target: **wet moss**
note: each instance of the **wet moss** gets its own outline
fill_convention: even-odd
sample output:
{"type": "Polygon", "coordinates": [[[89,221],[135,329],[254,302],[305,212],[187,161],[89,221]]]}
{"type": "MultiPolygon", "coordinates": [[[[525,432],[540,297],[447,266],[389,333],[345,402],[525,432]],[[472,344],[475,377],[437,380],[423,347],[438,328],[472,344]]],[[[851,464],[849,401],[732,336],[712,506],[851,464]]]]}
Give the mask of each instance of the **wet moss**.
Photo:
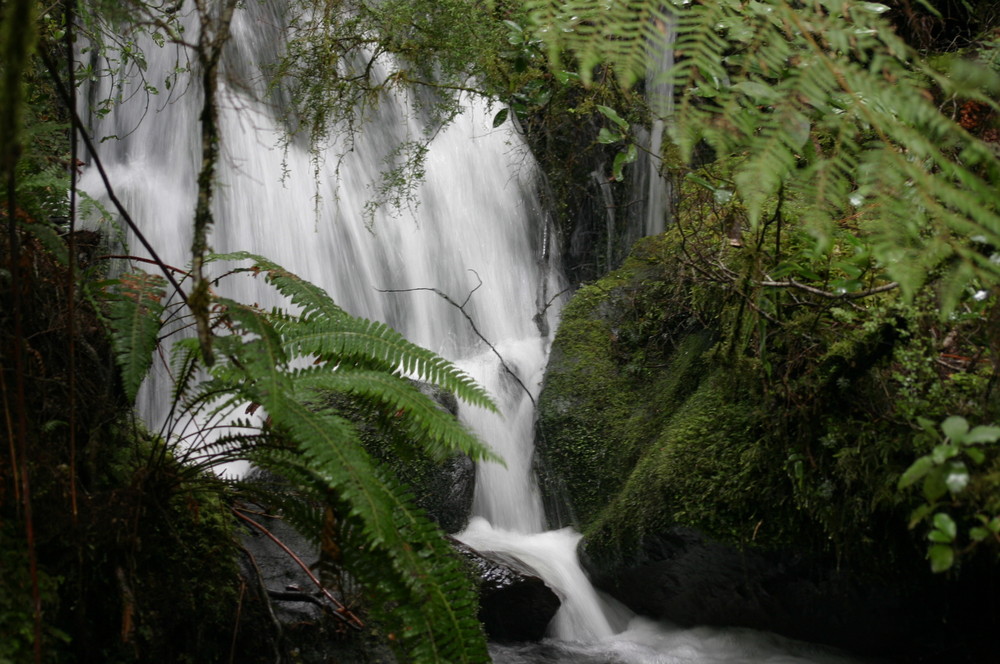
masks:
{"type": "MultiPolygon", "coordinates": [[[[808,308],[785,292],[761,292],[752,296],[693,272],[686,238],[677,229],[637,245],[623,268],[579,290],[564,311],[539,404],[539,463],[551,503],[560,498],[570,506],[571,521],[584,531],[588,554],[601,565],[615,565],[637,554],[645,539],[674,526],[691,527],[724,544],[794,551],[838,565],[847,564],[872,574],[926,572],[924,530],[907,528],[911,511],[923,500],[916,492],[902,491],[896,486],[903,471],[933,444],[919,435],[918,416],[936,422],[957,413],[978,424],[994,421],[1000,408],[993,392],[995,369],[991,361],[990,302],[953,320],[941,321],[932,296],[908,301],[890,292],[853,307],[832,301],[808,308]]],[[[976,514],[993,514],[999,493],[996,451],[991,451],[956,508],[970,526],[976,514]]],[[[732,270],[755,270],[754,259],[745,253],[723,257],[732,270]]]]}

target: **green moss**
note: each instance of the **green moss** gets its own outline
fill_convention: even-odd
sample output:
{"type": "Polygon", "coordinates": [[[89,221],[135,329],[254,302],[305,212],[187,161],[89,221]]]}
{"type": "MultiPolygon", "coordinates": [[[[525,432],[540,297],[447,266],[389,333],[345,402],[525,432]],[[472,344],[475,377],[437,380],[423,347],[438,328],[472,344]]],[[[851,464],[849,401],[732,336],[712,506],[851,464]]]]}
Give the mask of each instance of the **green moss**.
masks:
{"type": "MultiPolygon", "coordinates": [[[[897,489],[899,475],[931,444],[919,436],[918,417],[939,421],[949,414],[961,414],[978,423],[997,421],[1000,406],[994,396],[995,364],[987,359],[998,345],[995,324],[1000,315],[993,299],[969,301],[965,311],[943,322],[932,290],[909,302],[892,291],[859,301],[807,300],[788,289],[764,289],[751,283],[767,257],[751,246],[734,253],[711,248],[721,237],[715,221],[726,214],[689,200],[702,222],[639,243],[622,269],[579,291],[565,309],[539,406],[539,453],[550,498],[567,501],[595,562],[612,565],[639,554],[645,539],[674,526],[689,526],[730,545],[792,550],[876,574],[925,569],[923,531],[907,529],[910,511],[922,502],[919,495],[897,489]],[[695,269],[693,256],[712,253],[718,264],[695,269]],[[731,271],[727,279],[709,280],[712,269],[731,271]]],[[[975,514],[994,513],[999,493],[996,450],[991,450],[956,509],[956,519],[971,526],[975,514]]]]}
{"type": "Polygon", "coordinates": [[[705,352],[713,345],[713,337],[688,315],[674,316],[662,304],[665,299],[685,298],[675,283],[666,279],[660,254],[670,247],[665,239],[643,243],[622,269],[578,291],[564,311],[540,400],[538,428],[544,487],[552,498],[565,497],[580,524],[587,526],[628,478],[630,472],[675,409],[699,383],[705,352]]]}
{"type": "Polygon", "coordinates": [[[619,561],[637,548],[647,534],[654,534],[672,525],[690,525],[720,540],[750,542],[760,534],[770,535],[770,530],[761,529],[761,524],[773,516],[773,510],[766,517],[762,505],[776,506],[772,496],[787,503],[787,496],[782,496],[783,472],[773,467],[754,435],[752,409],[727,392],[725,376],[718,372],[706,378],[669,416],[621,490],[587,530],[588,551],[596,560],[619,561]]]}

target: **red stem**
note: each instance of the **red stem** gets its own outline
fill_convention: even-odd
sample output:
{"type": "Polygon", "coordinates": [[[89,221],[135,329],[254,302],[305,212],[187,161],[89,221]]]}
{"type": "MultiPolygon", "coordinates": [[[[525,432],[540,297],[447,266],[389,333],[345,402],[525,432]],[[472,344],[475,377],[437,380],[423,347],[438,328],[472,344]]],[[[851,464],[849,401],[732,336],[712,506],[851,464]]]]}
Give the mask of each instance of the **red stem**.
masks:
{"type": "Polygon", "coordinates": [[[364,623],[329,592],[309,568],[307,564],[286,545],[265,527],[247,516],[234,507],[232,511],[234,515],[252,525],[266,535],[293,559],[323,594],[335,607],[335,615],[352,627],[359,630],[363,628],[364,623]]]}

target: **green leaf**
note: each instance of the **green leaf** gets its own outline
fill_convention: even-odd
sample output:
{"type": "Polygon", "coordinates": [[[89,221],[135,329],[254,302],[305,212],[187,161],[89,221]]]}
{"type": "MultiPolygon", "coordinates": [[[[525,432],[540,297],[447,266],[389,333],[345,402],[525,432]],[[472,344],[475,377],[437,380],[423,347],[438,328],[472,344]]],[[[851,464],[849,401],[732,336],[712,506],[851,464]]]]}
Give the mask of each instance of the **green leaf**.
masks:
{"type": "Polygon", "coordinates": [[[924,479],[923,488],[923,492],[926,499],[932,502],[938,500],[949,492],[944,480],[945,473],[943,467],[935,467],[932,471],[928,473],[924,479]]]}
{"type": "Polygon", "coordinates": [[[933,524],[936,530],[948,537],[948,541],[953,541],[957,534],[957,527],[953,519],[949,514],[942,512],[937,512],[933,518],[933,524]]]}
{"type": "Polygon", "coordinates": [[[613,164],[613,179],[617,181],[621,181],[623,177],[623,169],[625,165],[634,162],[637,157],[637,149],[635,144],[630,144],[627,150],[618,153],[615,158],[613,164]]]}
{"type": "Polygon", "coordinates": [[[949,536],[945,533],[939,530],[932,530],[928,535],[928,539],[932,541],[932,542],[949,544],[953,542],[954,538],[949,536]]]}
{"type": "Polygon", "coordinates": [[[954,551],[952,547],[944,544],[935,544],[929,548],[928,553],[931,563],[931,568],[933,572],[938,573],[946,571],[951,568],[954,562],[954,551]]]}
{"type": "Polygon", "coordinates": [[[924,477],[935,465],[934,460],[929,456],[922,456],[915,461],[903,474],[900,478],[898,484],[898,488],[901,489],[908,487],[924,477]]]}
{"type": "Polygon", "coordinates": [[[759,103],[770,103],[780,97],[780,93],[776,91],[770,86],[756,81],[744,80],[733,85],[732,87],[755,99],[759,103]]]}
{"type": "Polygon", "coordinates": [[[911,514],[908,526],[911,530],[918,524],[926,518],[935,507],[935,505],[925,503],[916,508],[911,514]]]}
{"type": "Polygon", "coordinates": [[[970,447],[965,450],[966,455],[971,459],[977,464],[982,464],[986,457],[985,453],[977,447],[970,447]]]}
{"type": "Polygon", "coordinates": [[[953,458],[959,454],[960,448],[954,444],[939,444],[932,449],[931,456],[936,464],[942,464],[949,459],[953,458]]]}
{"type": "Polygon", "coordinates": [[[950,416],[942,423],[941,428],[946,437],[955,443],[961,443],[969,429],[968,421],[964,418],[959,416],[950,416]]]}
{"type": "Polygon", "coordinates": [[[607,106],[601,105],[597,105],[596,107],[598,111],[621,128],[624,132],[629,129],[629,123],[619,116],[615,110],[607,106]]]}
{"type": "Polygon", "coordinates": [[[50,254],[54,257],[56,261],[63,265],[68,265],[68,257],[67,244],[58,234],[53,227],[48,224],[40,223],[24,223],[22,222],[18,225],[36,238],[50,254]]]}
{"type": "Polygon", "coordinates": [[[990,531],[986,528],[982,527],[972,527],[969,532],[971,540],[978,542],[980,542],[986,539],[991,535],[990,531]]]}
{"type": "Polygon", "coordinates": [[[932,435],[935,440],[940,439],[940,434],[938,433],[937,424],[933,421],[927,418],[917,416],[916,420],[919,426],[927,433],[932,435]]]}
{"type": "Polygon", "coordinates": [[[110,299],[109,318],[112,327],[111,341],[117,363],[121,371],[124,391],[129,400],[134,402],[137,392],[151,365],[161,326],[161,317],[164,308],[162,302],[165,292],[165,281],[162,276],[139,272],[124,274],[118,279],[113,291],[108,294],[110,299]]]}
{"type": "Polygon", "coordinates": [[[867,2],[862,2],[857,5],[864,10],[878,14],[886,13],[890,8],[886,5],[881,3],[867,2]]]}
{"type": "Polygon", "coordinates": [[[1000,439],[1000,426],[986,426],[982,425],[974,427],[963,439],[962,442],[967,445],[981,443],[993,443],[1000,439]]]}
{"type": "Polygon", "coordinates": [[[602,127],[599,131],[597,139],[599,143],[606,144],[611,144],[620,142],[624,138],[621,134],[609,131],[608,129],[602,127]]]}
{"type": "Polygon", "coordinates": [[[509,108],[502,108],[494,117],[492,123],[493,128],[497,128],[501,126],[507,119],[509,112],[509,108]]]}

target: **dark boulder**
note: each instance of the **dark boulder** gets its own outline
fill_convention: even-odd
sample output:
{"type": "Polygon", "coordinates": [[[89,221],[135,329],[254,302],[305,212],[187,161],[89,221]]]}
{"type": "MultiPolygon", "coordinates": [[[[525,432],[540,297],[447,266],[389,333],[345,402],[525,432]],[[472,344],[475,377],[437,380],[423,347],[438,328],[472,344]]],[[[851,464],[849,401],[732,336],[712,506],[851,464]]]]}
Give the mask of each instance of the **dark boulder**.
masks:
{"type": "Polygon", "coordinates": [[[557,595],[539,577],[519,572],[512,561],[506,562],[489,558],[456,541],[455,547],[470,563],[477,577],[480,602],[479,618],[491,640],[504,642],[535,641],[543,638],[549,623],[559,608],[561,603],[557,595]]]}
{"type": "MultiPolygon", "coordinates": [[[[994,661],[980,657],[993,649],[987,638],[969,638],[976,633],[995,633],[989,616],[996,611],[982,605],[978,610],[942,615],[958,605],[957,588],[941,579],[941,583],[906,586],[896,580],[884,582],[878,578],[862,578],[848,570],[789,553],[739,549],[712,541],[690,528],[674,527],[646,537],[634,556],[609,568],[587,555],[586,546],[581,547],[581,560],[597,586],[636,612],[685,626],[703,625],[748,627],[775,632],[793,638],[830,645],[855,653],[896,659],[902,655],[906,661],[923,661],[930,652],[946,653],[950,662],[994,661]]],[[[967,601],[973,592],[961,593],[967,601]]]]}

